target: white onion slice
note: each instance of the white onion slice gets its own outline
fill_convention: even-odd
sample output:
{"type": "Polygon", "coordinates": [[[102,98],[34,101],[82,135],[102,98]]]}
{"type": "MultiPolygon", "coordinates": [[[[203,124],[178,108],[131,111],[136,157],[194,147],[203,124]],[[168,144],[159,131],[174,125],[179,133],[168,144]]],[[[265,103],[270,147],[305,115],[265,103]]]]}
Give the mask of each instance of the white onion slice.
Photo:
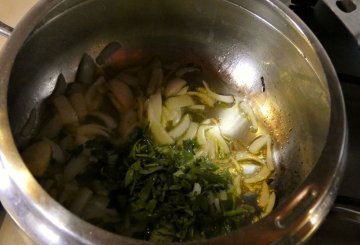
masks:
{"type": "Polygon", "coordinates": [[[205,131],[209,129],[210,127],[207,125],[201,125],[198,129],[196,138],[199,145],[206,145],[207,141],[205,134],[205,131]]]}
{"type": "Polygon", "coordinates": [[[255,133],[258,129],[258,127],[255,115],[252,109],[248,103],[244,101],[242,101],[239,105],[240,109],[247,115],[252,125],[252,129],[255,133]]]}
{"type": "Polygon", "coordinates": [[[157,93],[150,96],[148,106],[148,119],[150,123],[154,121],[159,122],[161,121],[162,102],[161,94],[162,93],[158,92],[157,93]]]}
{"type": "Polygon", "coordinates": [[[79,127],[77,131],[76,140],[77,144],[81,145],[82,144],[86,142],[88,140],[93,138],[97,136],[102,136],[108,138],[110,137],[108,130],[104,127],[96,124],[87,124],[79,127]]]}
{"type": "Polygon", "coordinates": [[[188,109],[193,110],[205,110],[205,105],[194,105],[187,107],[188,109]]]}
{"type": "Polygon", "coordinates": [[[85,98],[82,93],[74,93],[69,96],[69,100],[71,104],[76,112],[79,118],[80,119],[84,118],[87,114],[87,110],[85,98]]]}
{"type": "Polygon", "coordinates": [[[239,152],[235,155],[235,159],[240,162],[245,161],[254,161],[263,165],[266,165],[265,161],[258,157],[252,155],[246,152],[239,152]]]}
{"type": "Polygon", "coordinates": [[[260,207],[265,208],[269,201],[270,194],[268,185],[267,185],[266,181],[263,181],[262,187],[259,197],[258,202],[260,207]]]}
{"type": "Polygon", "coordinates": [[[186,86],[182,88],[176,95],[183,95],[187,94],[189,87],[190,86],[186,86]]]}
{"type": "Polygon", "coordinates": [[[181,138],[179,141],[180,142],[187,140],[190,140],[196,137],[197,131],[199,126],[198,124],[194,122],[190,122],[190,123],[189,127],[185,133],[181,138]]]}
{"type": "Polygon", "coordinates": [[[164,127],[158,122],[154,121],[155,122],[150,123],[150,130],[152,133],[156,142],[161,145],[165,145],[172,144],[176,143],[174,141],[166,131],[164,127]]]}
{"type": "Polygon", "coordinates": [[[259,172],[255,175],[249,178],[247,178],[243,181],[248,184],[255,183],[265,180],[270,174],[270,170],[265,166],[263,166],[259,172]]]}
{"type": "Polygon", "coordinates": [[[269,135],[261,135],[253,141],[249,147],[249,151],[253,154],[258,154],[261,149],[266,145],[269,139],[269,135]]]}
{"type": "Polygon", "coordinates": [[[112,117],[107,114],[102,112],[96,111],[97,112],[92,112],[88,114],[95,117],[96,117],[102,121],[103,121],[107,128],[112,129],[116,128],[117,127],[117,123],[116,122],[112,117]]]}
{"type": "Polygon", "coordinates": [[[44,139],[44,141],[48,143],[50,145],[52,152],[52,156],[55,161],[60,163],[64,163],[65,161],[65,156],[63,151],[59,145],[53,141],[48,139],[44,139]]]}
{"type": "Polygon", "coordinates": [[[214,92],[209,88],[208,84],[204,81],[203,80],[203,84],[208,94],[212,97],[218,101],[225,103],[230,104],[234,102],[234,97],[229,95],[221,95],[214,92]]]}
{"type": "Polygon", "coordinates": [[[217,155],[219,155],[222,157],[230,153],[230,150],[225,140],[222,136],[220,130],[218,126],[215,126],[208,130],[206,135],[207,135],[209,141],[209,139],[213,140],[216,144],[217,145],[216,150],[217,155]]]}
{"type": "Polygon", "coordinates": [[[86,168],[89,163],[89,159],[84,155],[82,154],[72,159],[71,159],[64,169],[64,178],[66,182],[70,181],[76,177],[77,175],[82,173],[86,168]]]}
{"type": "Polygon", "coordinates": [[[64,96],[59,96],[54,99],[54,104],[61,119],[64,124],[74,124],[78,122],[78,118],[77,114],[74,109],[71,105],[68,99],[64,96]]]}
{"type": "Polygon", "coordinates": [[[201,185],[198,183],[194,183],[193,190],[191,194],[193,195],[191,196],[196,196],[201,194],[201,185]]]}
{"type": "Polygon", "coordinates": [[[184,80],[180,78],[175,78],[171,80],[170,80],[167,85],[164,91],[164,93],[165,97],[169,97],[172,96],[177,95],[178,92],[182,90],[182,88],[186,86],[187,82],[184,80]]]}
{"type": "Polygon", "coordinates": [[[274,192],[271,192],[270,197],[269,195],[269,200],[265,209],[265,211],[263,215],[261,216],[266,216],[268,214],[273,210],[275,203],[275,201],[276,197],[274,192]]]}
{"type": "Polygon", "coordinates": [[[205,104],[210,107],[213,107],[216,101],[211,97],[206,94],[199,92],[193,91],[188,92],[187,94],[192,96],[196,96],[205,104]]]}
{"type": "Polygon", "coordinates": [[[72,212],[77,215],[80,215],[82,212],[85,206],[90,199],[93,193],[90,189],[86,188],[81,188],[77,193],[75,196],[75,198],[72,203],[69,209],[72,212]]]}
{"type": "Polygon", "coordinates": [[[171,110],[177,110],[183,108],[181,107],[185,107],[190,106],[195,104],[190,95],[181,95],[179,96],[171,97],[165,100],[165,104],[168,109],[171,110]]]}
{"type": "Polygon", "coordinates": [[[183,135],[189,127],[191,122],[190,117],[187,113],[175,128],[173,128],[170,132],[169,130],[169,135],[174,139],[176,139],[183,135]]]}
{"type": "Polygon", "coordinates": [[[51,146],[45,141],[41,141],[35,143],[31,145],[22,152],[21,155],[23,159],[30,171],[33,175],[38,177],[43,175],[47,169],[49,165],[51,158],[51,146]]]}

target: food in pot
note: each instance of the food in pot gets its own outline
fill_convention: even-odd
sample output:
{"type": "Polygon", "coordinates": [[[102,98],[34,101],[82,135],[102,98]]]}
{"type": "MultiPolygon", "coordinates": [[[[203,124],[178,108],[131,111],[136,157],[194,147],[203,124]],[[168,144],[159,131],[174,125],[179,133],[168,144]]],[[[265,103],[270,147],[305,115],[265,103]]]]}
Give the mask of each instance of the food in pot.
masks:
{"type": "Polygon", "coordinates": [[[162,64],[156,57],[149,65],[116,68],[110,67],[102,56],[103,66],[97,67],[90,56],[84,55],[79,67],[75,82],[67,84],[61,75],[53,93],[47,100],[48,107],[52,112],[28,147],[22,151],[22,156],[28,167],[51,196],[75,214],[91,223],[118,234],[154,241],[182,241],[208,238],[226,234],[244,225],[254,222],[271,212],[275,203],[275,194],[270,184],[274,171],[272,156],[272,141],[270,135],[265,133],[259,135],[256,116],[246,99],[236,94],[222,94],[205,81],[200,83],[189,81],[185,76],[195,72],[202,74],[198,66],[162,64]],[[246,144],[239,138],[235,138],[229,133],[235,127],[240,128],[243,136],[252,138],[252,143],[246,144]]]}

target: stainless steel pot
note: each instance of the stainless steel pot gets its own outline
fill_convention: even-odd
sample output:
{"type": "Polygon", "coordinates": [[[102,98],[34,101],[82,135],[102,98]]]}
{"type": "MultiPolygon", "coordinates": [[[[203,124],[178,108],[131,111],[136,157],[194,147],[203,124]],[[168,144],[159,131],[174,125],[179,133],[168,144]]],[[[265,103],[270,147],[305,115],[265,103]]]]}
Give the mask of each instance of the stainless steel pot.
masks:
{"type": "MultiPolygon", "coordinates": [[[[53,89],[58,75],[62,73],[68,81],[73,80],[79,60],[85,51],[94,57],[108,42],[118,40],[125,48],[140,47],[167,58],[182,56],[200,61],[235,89],[246,93],[261,122],[269,129],[274,139],[274,157],[278,167],[276,179],[276,190],[278,194],[278,204],[274,211],[268,216],[256,223],[245,227],[225,236],[197,242],[207,244],[240,244],[295,243],[305,241],[316,229],[326,216],[334,200],[343,173],[347,134],[345,110],[341,90],[333,66],[321,45],[308,28],[285,6],[276,0],[201,0],[197,1],[185,0],[139,0],[135,1],[115,0],[53,0],[39,2],[14,30],[0,57],[0,124],[0,198],[7,211],[22,229],[35,241],[40,244],[145,244],[149,243],[116,235],[93,226],[76,217],[51,198],[39,185],[23,163],[15,143],[17,133],[25,123],[32,109],[38,107],[53,89]],[[265,92],[262,86],[261,77],[265,80],[265,92]]],[[[2,33],[10,34],[10,29],[2,33]]]]}

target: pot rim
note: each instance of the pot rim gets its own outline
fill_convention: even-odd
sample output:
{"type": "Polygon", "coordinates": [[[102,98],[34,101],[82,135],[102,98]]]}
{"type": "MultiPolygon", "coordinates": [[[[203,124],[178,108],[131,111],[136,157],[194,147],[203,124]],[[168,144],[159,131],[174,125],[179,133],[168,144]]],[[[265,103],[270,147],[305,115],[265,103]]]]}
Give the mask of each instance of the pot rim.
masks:
{"type": "MultiPolygon", "coordinates": [[[[75,216],[50,197],[41,187],[28,170],[21,158],[14,141],[9,124],[7,106],[7,88],[13,63],[23,43],[35,27],[50,10],[63,0],[51,0],[49,1],[39,1],[27,15],[20,22],[6,44],[0,56],[0,66],[2,70],[0,77],[0,110],[0,123],[2,127],[0,134],[0,198],[6,210],[19,226],[35,241],[41,244],[49,243],[56,244],[94,244],[105,243],[114,244],[118,243],[131,244],[137,243],[150,244],[150,242],[138,240],[114,234],[92,225],[75,216]]],[[[285,19],[311,44],[323,67],[330,95],[331,105],[330,127],[326,143],[320,158],[307,178],[292,194],[269,215],[258,222],[233,232],[229,235],[210,239],[200,242],[207,243],[250,242],[254,244],[275,242],[279,241],[300,242],[305,240],[315,231],[327,214],[333,202],[345,168],[345,163],[348,134],[344,102],[339,82],[335,71],[328,56],[319,41],[307,26],[286,6],[278,0],[267,0],[265,3],[285,19]],[[255,242],[254,237],[260,238],[255,242]]],[[[199,243],[199,241],[185,243],[189,244],[199,243]]],[[[236,4],[237,0],[228,1],[236,4]]]]}

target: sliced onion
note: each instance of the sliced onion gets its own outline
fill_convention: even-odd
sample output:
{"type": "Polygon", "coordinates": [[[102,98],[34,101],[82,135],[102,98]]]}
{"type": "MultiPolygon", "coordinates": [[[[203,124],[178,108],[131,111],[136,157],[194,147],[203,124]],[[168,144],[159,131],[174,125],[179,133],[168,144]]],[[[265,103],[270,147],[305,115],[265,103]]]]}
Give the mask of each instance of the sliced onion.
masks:
{"type": "Polygon", "coordinates": [[[102,136],[108,138],[110,137],[108,130],[104,127],[96,124],[87,124],[79,127],[77,131],[76,140],[77,144],[81,145],[82,144],[86,142],[88,140],[94,138],[98,136],[102,136]]]}
{"type": "Polygon", "coordinates": [[[216,142],[214,140],[210,139],[209,140],[208,138],[207,143],[205,147],[205,152],[206,152],[208,157],[210,158],[208,159],[215,159],[216,157],[216,153],[217,149],[216,142]]]}
{"type": "Polygon", "coordinates": [[[218,101],[225,103],[226,103],[230,104],[234,102],[234,97],[229,95],[221,95],[214,92],[209,88],[208,84],[204,81],[203,80],[203,84],[209,95],[218,101]]]}
{"type": "Polygon", "coordinates": [[[249,184],[251,183],[255,183],[265,180],[270,174],[270,170],[265,166],[263,166],[259,172],[255,175],[249,178],[246,178],[244,181],[244,182],[249,184]]]}
{"type": "Polygon", "coordinates": [[[167,123],[171,120],[172,120],[170,111],[168,110],[166,106],[162,106],[162,109],[161,124],[164,126],[162,127],[166,127],[167,123]]]}
{"type": "Polygon", "coordinates": [[[21,155],[23,159],[30,171],[33,175],[38,177],[43,175],[47,169],[49,165],[51,158],[51,146],[45,141],[41,141],[31,145],[22,152],[21,155]]]}
{"type": "Polygon", "coordinates": [[[64,96],[59,96],[54,99],[54,104],[61,119],[61,121],[65,124],[74,124],[78,122],[78,117],[76,112],[72,106],[71,105],[68,99],[64,96]]]}
{"type": "Polygon", "coordinates": [[[266,145],[267,145],[268,139],[269,139],[269,135],[261,135],[253,141],[249,147],[249,151],[253,154],[258,154],[261,149],[266,145]]]}
{"type": "Polygon", "coordinates": [[[246,152],[239,152],[235,155],[235,159],[240,162],[245,161],[254,161],[263,165],[266,165],[265,161],[258,157],[252,155],[246,152]]]}
{"type": "Polygon", "coordinates": [[[154,121],[159,122],[161,121],[162,102],[161,94],[162,93],[158,92],[157,93],[150,96],[148,106],[148,119],[150,123],[154,121]]]}
{"type": "Polygon", "coordinates": [[[270,197],[269,195],[269,200],[265,209],[264,215],[263,216],[267,215],[268,214],[273,210],[275,203],[275,201],[276,197],[274,192],[271,192],[270,197]]]}
{"type": "Polygon", "coordinates": [[[217,145],[216,150],[217,155],[219,155],[222,157],[230,153],[230,150],[225,140],[222,136],[218,126],[215,126],[211,128],[211,129],[207,131],[207,135],[208,139],[212,139],[216,144],[217,145]]]}
{"type": "Polygon", "coordinates": [[[175,128],[173,128],[170,132],[169,130],[169,135],[174,139],[176,139],[183,135],[189,127],[191,122],[190,117],[187,113],[175,128]]]}
{"type": "Polygon", "coordinates": [[[271,150],[272,144],[271,139],[272,138],[268,137],[267,144],[267,158],[266,156],[267,161],[267,165],[270,171],[273,171],[274,170],[274,166],[272,158],[272,148],[271,150]]]}
{"type": "Polygon", "coordinates": [[[77,193],[75,197],[75,198],[70,206],[69,210],[74,213],[74,214],[79,215],[81,214],[85,206],[90,199],[93,193],[90,189],[86,188],[81,188],[77,193]]]}
{"type": "Polygon", "coordinates": [[[178,124],[180,121],[182,117],[182,111],[179,109],[172,109],[174,110],[170,110],[170,116],[172,123],[173,126],[178,124]]]}
{"type": "Polygon", "coordinates": [[[102,97],[103,97],[101,93],[99,93],[100,88],[104,85],[105,81],[104,77],[100,77],[88,88],[85,94],[85,99],[87,107],[89,111],[96,110],[100,105],[102,101],[102,97]]]}
{"type": "Polygon", "coordinates": [[[206,94],[199,92],[191,91],[186,94],[193,96],[196,96],[205,104],[210,107],[213,107],[216,101],[211,97],[206,94]]]}
{"type": "Polygon", "coordinates": [[[165,104],[168,109],[171,110],[177,110],[187,106],[190,106],[195,104],[190,95],[181,95],[179,96],[171,97],[165,100],[165,104]]]}
{"type": "Polygon", "coordinates": [[[259,196],[258,203],[260,207],[265,208],[269,201],[270,194],[268,185],[267,185],[266,181],[263,181],[262,188],[259,196]]]}
{"type": "Polygon", "coordinates": [[[164,93],[165,97],[169,97],[172,96],[177,95],[182,88],[186,86],[187,82],[184,80],[179,78],[175,78],[171,80],[170,80],[167,85],[164,91],[164,93]]]}
{"type": "Polygon", "coordinates": [[[242,101],[239,105],[241,111],[243,111],[248,117],[252,125],[252,128],[255,133],[258,129],[258,127],[255,115],[252,109],[248,103],[244,101],[242,101]]]}
{"type": "Polygon", "coordinates": [[[183,135],[179,141],[180,142],[184,141],[185,140],[189,140],[195,138],[196,136],[199,125],[198,124],[194,122],[190,122],[189,128],[187,130],[184,135],[183,135]]]}
{"type": "Polygon", "coordinates": [[[155,122],[150,123],[150,130],[152,133],[156,142],[161,145],[175,144],[173,143],[175,143],[172,137],[168,134],[163,126],[158,122],[154,121],[155,122]]]}
{"type": "Polygon", "coordinates": [[[187,94],[189,87],[190,86],[186,86],[182,88],[176,95],[183,95],[187,94]]]}
{"type": "Polygon", "coordinates": [[[193,110],[205,110],[205,105],[194,105],[187,107],[188,109],[193,110]]]}
{"type": "Polygon", "coordinates": [[[206,145],[207,141],[205,134],[206,130],[208,130],[210,127],[207,125],[201,125],[198,129],[196,137],[197,141],[198,144],[201,145],[206,145]]]}
{"type": "Polygon", "coordinates": [[[53,141],[48,139],[44,139],[44,141],[50,145],[52,152],[52,157],[56,162],[63,163],[65,162],[65,156],[63,151],[59,145],[53,141]]]}
{"type": "Polygon", "coordinates": [[[87,114],[87,110],[85,98],[82,93],[74,93],[69,96],[69,100],[71,104],[76,112],[79,118],[80,119],[84,118],[87,114]]]}
{"type": "Polygon", "coordinates": [[[194,183],[192,194],[192,196],[196,196],[201,194],[201,185],[198,183],[194,183]]]}
{"type": "Polygon", "coordinates": [[[82,154],[72,159],[71,159],[64,169],[64,180],[68,182],[72,180],[79,174],[83,173],[89,163],[89,158],[82,154]]]}
{"type": "Polygon", "coordinates": [[[104,122],[104,123],[109,129],[113,129],[117,127],[117,123],[116,122],[112,117],[107,114],[102,112],[96,111],[97,112],[92,112],[88,114],[92,116],[93,116],[100,119],[100,120],[104,122]]]}
{"type": "Polygon", "coordinates": [[[125,111],[134,108],[135,104],[135,99],[133,93],[130,88],[127,84],[118,80],[113,79],[108,82],[108,83],[110,90],[117,100],[121,106],[121,111],[125,111]]]}

